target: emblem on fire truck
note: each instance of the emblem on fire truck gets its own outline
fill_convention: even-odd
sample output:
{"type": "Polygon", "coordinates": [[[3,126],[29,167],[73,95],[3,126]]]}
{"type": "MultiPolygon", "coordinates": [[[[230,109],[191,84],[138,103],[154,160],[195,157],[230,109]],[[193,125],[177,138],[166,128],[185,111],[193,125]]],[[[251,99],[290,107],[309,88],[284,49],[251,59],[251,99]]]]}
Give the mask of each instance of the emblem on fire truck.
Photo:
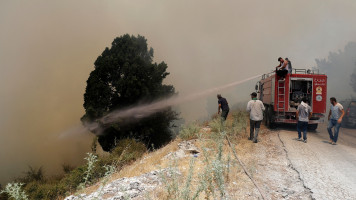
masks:
{"type": "Polygon", "coordinates": [[[316,94],[322,94],[322,87],[318,86],[316,89],[316,94]]]}

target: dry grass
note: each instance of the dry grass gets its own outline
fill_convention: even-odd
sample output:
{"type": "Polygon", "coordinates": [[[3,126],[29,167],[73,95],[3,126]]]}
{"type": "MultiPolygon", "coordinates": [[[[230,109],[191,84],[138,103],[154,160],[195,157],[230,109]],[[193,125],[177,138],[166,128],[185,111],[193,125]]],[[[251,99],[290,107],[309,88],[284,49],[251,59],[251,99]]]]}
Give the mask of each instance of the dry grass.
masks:
{"type": "MultiPolygon", "coordinates": [[[[118,172],[112,175],[109,181],[125,177],[132,177],[141,175],[155,170],[173,167],[177,168],[181,174],[174,180],[167,178],[167,184],[172,184],[175,180],[178,184],[178,190],[174,196],[168,192],[167,185],[162,185],[157,188],[146,195],[146,199],[192,199],[197,191],[202,190],[195,199],[223,199],[217,188],[219,178],[224,181],[223,187],[229,199],[248,199],[252,197],[244,196],[248,193],[258,193],[252,183],[244,173],[241,167],[235,159],[230,148],[225,139],[221,140],[221,162],[223,165],[223,176],[219,177],[207,168],[218,159],[219,149],[219,139],[222,131],[229,135],[231,142],[235,144],[235,149],[239,157],[252,175],[256,172],[256,157],[253,155],[256,150],[256,145],[247,139],[247,132],[249,131],[246,114],[240,113],[229,115],[229,116],[223,128],[219,127],[219,119],[213,120],[202,125],[197,135],[197,139],[191,140],[200,152],[199,156],[195,158],[192,156],[179,159],[175,159],[164,157],[167,155],[178,150],[178,144],[183,140],[178,138],[162,148],[155,151],[146,153],[142,158],[129,165],[125,166],[118,172]],[[204,179],[207,185],[202,189],[202,183],[204,179]],[[210,176],[210,182],[205,178],[203,176],[210,176]],[[189,192],[183,189],[189,187],[189,192]],[[191,177],[191,181],[186,181],[191,177]],[[191,165],[192,161],[195,164],[191,165]]],[[[99,183],[81,192],[90,193],[95,191],[100,185],[99,183]]],[[[261,137],[269,131],[265,128],[261,127],[261,137]]],[[[262,143],[268,145],[268,142],[262,140],[262,143]]]]}

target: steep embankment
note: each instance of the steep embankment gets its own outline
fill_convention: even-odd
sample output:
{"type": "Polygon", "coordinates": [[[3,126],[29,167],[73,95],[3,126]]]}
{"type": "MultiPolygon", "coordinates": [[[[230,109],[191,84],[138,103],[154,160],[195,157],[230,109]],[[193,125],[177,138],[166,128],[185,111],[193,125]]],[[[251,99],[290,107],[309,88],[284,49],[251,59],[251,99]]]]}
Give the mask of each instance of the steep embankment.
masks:
{"type": "Polygon", "coordinates": [[[104,199],[178,199],[254,199],[261,198],[261,195],[234,156],[231,148],[224,137],[228,135],[238,156],[245,166],[248,172],[260,188],[263,195],[268,199],[311,199],[310,189],[306,187],[301,178],[299,172],[295,170],[288,157],[285,148],[279,139],[277,132],[272,132],[262,127],[260,142],[255,144],[248,140],[246,131],[247,119],[244,113],[234,113],[227,121],[223,127],[217,119],[203,125],[192,125],[182,130],[181,137],[163,148],[147,154],[141,159],[137,161],[98,183],[79,192],[65,199],[93,199],[97,198],[104,199]]]}

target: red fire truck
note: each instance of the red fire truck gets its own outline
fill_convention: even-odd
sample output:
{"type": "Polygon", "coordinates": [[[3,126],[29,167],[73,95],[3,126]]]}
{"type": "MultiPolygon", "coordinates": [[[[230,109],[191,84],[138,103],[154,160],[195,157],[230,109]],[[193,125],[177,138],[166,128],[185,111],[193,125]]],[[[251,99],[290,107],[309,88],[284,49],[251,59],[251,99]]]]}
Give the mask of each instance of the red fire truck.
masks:
{"type": "Polygon", "coordinates": [[[308,128],[311,130],[317,129],[319,123],[323,123],[326,111],[327,97],[327,76],[324,74],[320,74],[318,70],[294,69],[292,73],[286,76],[285,80],[281,80],[274,72],[263,75],[261,80],[256,84],[256,89],[259,94],[259,98],[264,104],[266,108],[264,114],[265,123],[268,127],[273,128],[278,124],[286,123],[293,124],[297,124],[296,114],[296,110],[303,97],[307,98],[312,109],[313,114],[311,119],[310,119],[308,128]]]}

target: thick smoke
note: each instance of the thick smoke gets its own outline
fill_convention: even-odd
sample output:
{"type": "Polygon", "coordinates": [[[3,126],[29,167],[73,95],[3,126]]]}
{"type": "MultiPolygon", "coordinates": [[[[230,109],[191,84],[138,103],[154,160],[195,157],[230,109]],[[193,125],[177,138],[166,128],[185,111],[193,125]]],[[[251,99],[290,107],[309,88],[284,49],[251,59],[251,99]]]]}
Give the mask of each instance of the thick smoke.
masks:
{"type": "MultiPolygon", "coordinates": [[[[158,0],[134,1],[126,0],[120,1],[70,0],[54,1],[40,0],[28,1],[13,0],[0,2],[0,100],[0,182],[5,182],[25,171],[28,165],[35,167],[43,166],[47,174],[53,174],[65,162],[75,164],[80,164],[89,148],[92,135],[85,133],[79,134],[77,129],[67,132],[67,138],[57,139],[64,129],[80,123],[80,118],[84,112],[82,105],[86,82],[95,60],[114,38],[127,33],[135,35],[139,34],[145,36],[155,51],[156,60],[165,61],[171,74],[165,82],[173,84],[182,97],[259,74],[268,72],[276,66],[278,56],[291,58],[294,68],[302,68],[314,66],[314,59],[327,57],[329,51],[341,49],[350,41],[356,41],[356,27],[354,25],[356,1],[335,1],[323,0],[307,1],[292,1],[279,0],[263,1],[240,1],[190,0],[170,1],[158,0]]],[[[206,98],[184,103],[180,108],[184,120],[188,122],[207,116],[206,105],[206,98]]],[[[228,99],[230,106],[249,98],[254,82],[249,82],[220,93],[228,99]]],[[[348,79],[345,87],[353,92],[349,82],[350,71],[344,75],[343,79],[348,79]]],[[[217,110],[216,94],[212,94],[209,101],[216,102],[212,106],[217,110]]]]}
{"type": "MultiPolygon", "coordinates": [[[[356,94],[356,69],[355,67],[353,74],[352,72],[350,84],[356,94]]],[[[356,63],[355,64],[356,66],[356,63]]]]}
{"type": "Polygon", "coordinates": [[[355,93],[355,74],[356,52],[356,42],[349,42],[343,49],[336,52],[330,52],[327,59],[317,59],[316,61],[318,69],[322,72],[327,74],[328,78],[328,95],[329,97],[333,96],[340,100],[347,98],[351,98],[355,93]]]}

